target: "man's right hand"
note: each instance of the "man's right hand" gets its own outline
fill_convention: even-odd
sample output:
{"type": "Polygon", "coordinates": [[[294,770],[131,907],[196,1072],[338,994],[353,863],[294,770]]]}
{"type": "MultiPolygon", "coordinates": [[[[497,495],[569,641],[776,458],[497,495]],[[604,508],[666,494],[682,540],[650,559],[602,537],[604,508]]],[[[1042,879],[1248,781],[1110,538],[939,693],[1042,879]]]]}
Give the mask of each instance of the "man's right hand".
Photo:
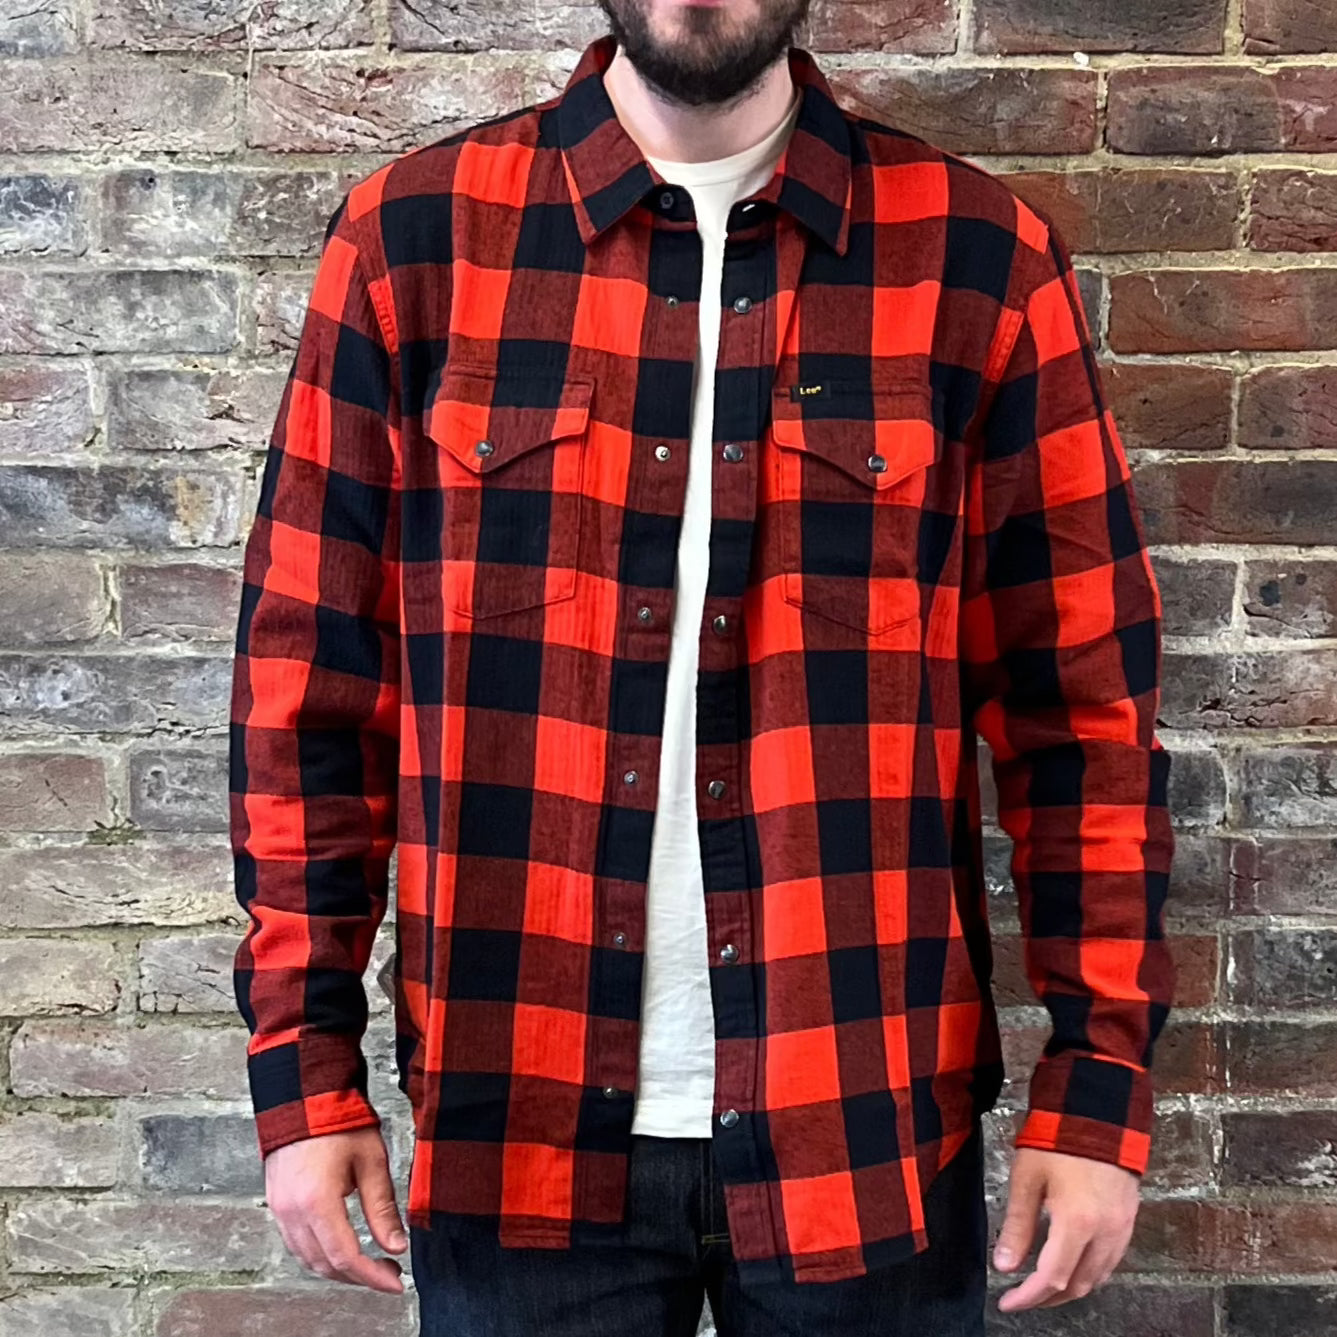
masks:
{"type": "Polygon", "coordinates": [[[318,1135],[280,1146],[265,1156],[266,1197],[287,1249],[309,1269],[327,1278],[391,1293],[403,1293],[402,1265],[393,1259],[373,1258],[363,1253],[346,1209],[345,1198],[356,1189],[363,1213],[376,1243],[389,1252],[402,1252],[408,1244],[395,1199],[386,1148],[379,1127],[369,1127],[350,1131],[318,1135]]]}

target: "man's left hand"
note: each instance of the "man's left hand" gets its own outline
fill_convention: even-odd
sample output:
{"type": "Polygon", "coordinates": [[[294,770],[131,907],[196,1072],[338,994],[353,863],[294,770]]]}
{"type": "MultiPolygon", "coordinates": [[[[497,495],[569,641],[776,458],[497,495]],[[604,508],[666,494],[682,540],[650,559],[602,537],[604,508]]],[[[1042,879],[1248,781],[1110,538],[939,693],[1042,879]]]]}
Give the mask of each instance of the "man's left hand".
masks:
{"type": "Polygon", "coordinates": [[[1033,1271],[1022,1283],[1002,1293],[998,1309],[1008,1312],[1035,1307],[1054,1307],[1083,1296],[1104,1283],[1117,1267],[1131,1238],[1139,1202],[1139,1176],[1115,1164],[1084,1157],[1025,1147],[1016,1150],[1011,1170],[1007,1213],[993,1256],[997,1269],[1007,1273],[1019,1267],[1031,1248],[1041,1208],[1049,1217],[1048,1234],[1033,1271]]]}

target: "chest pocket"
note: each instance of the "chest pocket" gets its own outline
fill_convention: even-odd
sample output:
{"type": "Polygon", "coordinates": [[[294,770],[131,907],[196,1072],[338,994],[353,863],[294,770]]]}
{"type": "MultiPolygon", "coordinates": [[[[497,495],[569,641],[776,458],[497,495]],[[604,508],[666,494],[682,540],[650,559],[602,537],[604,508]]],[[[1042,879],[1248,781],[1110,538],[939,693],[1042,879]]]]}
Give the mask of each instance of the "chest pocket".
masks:
{"type": "Polygon", "coordinates": [[[918,617],[921,607],[919,558],[921,525],[931,468],[942,454],[943,437],[934,415],[936,393],[928,383],[909,380],[885,384],[833,380],[812,386],[777,386],[773,393],[771,426],[780,588],[785,600],[810,612],[874,636],[918,617]]]}
{"type": "Polygon", "coordinates": [[[446,366],[425,414],[424,431],[441,449],[440,478],[443,495],[441,582],[445,605],[463,618],[483,619],[559,602],[575,595],[582,509],[581,489],[594,377],[518,369],[501,373],[487,367],[446,366]]]}

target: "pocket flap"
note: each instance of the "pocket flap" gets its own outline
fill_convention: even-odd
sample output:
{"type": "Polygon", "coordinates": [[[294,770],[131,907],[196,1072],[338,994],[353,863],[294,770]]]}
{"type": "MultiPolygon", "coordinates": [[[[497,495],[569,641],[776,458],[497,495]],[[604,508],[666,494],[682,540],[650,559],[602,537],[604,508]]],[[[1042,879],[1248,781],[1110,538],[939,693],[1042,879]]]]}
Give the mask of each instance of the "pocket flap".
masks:
{"type": "Polygon", "coordinates": [[[777,386],[773,389],[772,434],[777,445],[819,457],[871,489],[886,489],[933,463],[941,451],[942,437],[934,417],[938,391],[920,380],[880,385],[839,381],[799,387],[777,386]]]}
{"type": "Polygon", "coordinates": [[[474,474],[488,474],[529,451],[561,438],[584,433],[588,423],[594,380],[588,375],[546,376],[542,373],[514,372],[499,374],[490,368],[447,366],[442,372],[439,386],[428,406],[423,427],[427,435],[474,474]]]}

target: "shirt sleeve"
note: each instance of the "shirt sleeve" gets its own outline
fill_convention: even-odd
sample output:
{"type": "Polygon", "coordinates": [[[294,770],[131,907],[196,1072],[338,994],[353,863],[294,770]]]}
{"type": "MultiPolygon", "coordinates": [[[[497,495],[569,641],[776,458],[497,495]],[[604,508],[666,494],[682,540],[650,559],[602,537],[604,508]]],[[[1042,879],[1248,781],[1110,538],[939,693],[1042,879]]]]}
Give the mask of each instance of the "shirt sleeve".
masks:
{"type": "Polygon", "coordinates": [[[267,449],[254,521],[247,536],[232,682],[229,761],[230,827],[237,899],[250,918],[233,963],[235,999],[250,1030],[247,1066],[261,1156],[292,1140],[381,1123],[369,1100],[361,1040],[369,1016],[363,978],[387,904],[389,863],[395,840],[399,733],[397,422],[393,361],[363,265],[347,194],[329,218],[304,320],[267,449]]]}
{"type": "Polygon", "coordinates": [[[1152,1117],[1151,1057],[1171,1002],[1174,972],[1162,925],[1173,841],[1166,804],[1169,756],[1155,736],[1161,653],[1161,606],[1133,494],[1126,456],[1108,406],[1068,250],[1048,220],[1041,219],[1038,249],[1026,253],[1020,290],[1011,302],[1011,342],[987,381],[993,383],[967,503],[967,559],[963,575],[962,656],[968,707],[992,753],[1001,825],[1013,842],[1012,865],[1029,982],[1051,1017],[1052,1032],[1030,1080],[1028,1110],[1014,1144],[1111,1161],[1141,1175],[1148,1164],[1152,1117]]]}

